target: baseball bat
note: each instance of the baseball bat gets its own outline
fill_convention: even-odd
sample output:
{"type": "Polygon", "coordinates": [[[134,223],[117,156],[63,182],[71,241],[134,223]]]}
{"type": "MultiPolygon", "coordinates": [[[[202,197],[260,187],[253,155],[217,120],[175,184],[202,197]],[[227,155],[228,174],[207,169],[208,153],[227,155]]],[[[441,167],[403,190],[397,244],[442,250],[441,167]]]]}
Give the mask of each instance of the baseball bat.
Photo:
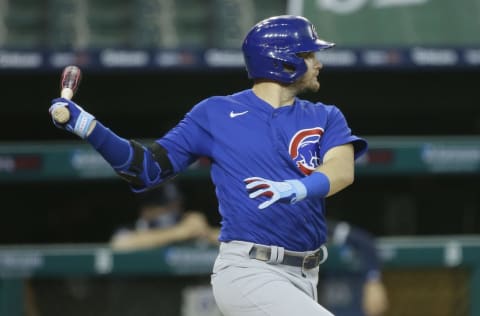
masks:
{"type": "MultiPolygon", "coordinates": [[[[70,100],[76,92],[80,83],[81,77],[81,70],[77,66],[71,65],[66,67],[65,67],[62,73],[60,84],[61,91],[60,93],[61,97],[70,100]]],[[[67,122],[70,118],[70,113],[67,107],[59,107],[52,112],[52,116],[55,121],[62,124],[67,122]]]]}

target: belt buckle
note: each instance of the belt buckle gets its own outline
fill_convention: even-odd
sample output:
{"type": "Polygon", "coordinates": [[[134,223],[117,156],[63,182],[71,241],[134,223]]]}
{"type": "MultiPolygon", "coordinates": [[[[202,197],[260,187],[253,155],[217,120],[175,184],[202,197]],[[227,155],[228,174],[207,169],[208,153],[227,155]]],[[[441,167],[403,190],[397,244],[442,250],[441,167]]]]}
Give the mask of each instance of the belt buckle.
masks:
{"type": "Polygon", "coordinates": [[[320,257],[319,253],[314,253],[304,257],[302,263],[302,268],[305,269],[312,269],[316,267],[320,264],[320,257]]]}
{"type": "Polygon", "coordinates": [[[250,258],[251,258],[262,261],[268,261],[270,258],[270,248],[266,248],[257,246],[253,246],[250,251],[249,254],[250,258]]]}

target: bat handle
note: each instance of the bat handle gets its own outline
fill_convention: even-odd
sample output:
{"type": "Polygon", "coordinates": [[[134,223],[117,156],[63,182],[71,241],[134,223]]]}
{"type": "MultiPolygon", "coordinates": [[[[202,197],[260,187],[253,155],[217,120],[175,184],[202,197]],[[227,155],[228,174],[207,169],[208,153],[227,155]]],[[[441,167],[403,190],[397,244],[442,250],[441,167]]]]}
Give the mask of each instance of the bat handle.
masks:
{"type": "MultiPolygon", "coordinates": [[[[70,118],[70,113],[67,107],[59,107],[52,111],[52,116],[54,120],[58,123],[63,124],[67,122],[70,118]]],[[[63,88],[61,91],[61,97],[70,100],[73,96],[74,92],[71,88],[63,88]]]]}
{"type": "Polygon", "coordinates": [[[74,92],[71,88],[66,87],[61,90],[61,97],[66,99],[71,100],[73,96],[74,92]]]}

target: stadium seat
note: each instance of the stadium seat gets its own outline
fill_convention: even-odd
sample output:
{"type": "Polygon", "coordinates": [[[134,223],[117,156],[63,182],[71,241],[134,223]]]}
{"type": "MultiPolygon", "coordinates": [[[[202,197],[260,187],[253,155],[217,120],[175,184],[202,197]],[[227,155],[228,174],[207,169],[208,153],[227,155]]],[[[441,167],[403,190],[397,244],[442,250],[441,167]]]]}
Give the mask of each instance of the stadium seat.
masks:
{"type": "Polygon", "coordinates": [[[132,23],[132,17],[131,13],[132,7],[132,2],[127,0],[104,0],[100,1],[92,0],[87,0],[87,11],[86,15],[88,28],[87,43],[88,46],[93,48],[110,47],[126,47],[130,45],[130,39],[132,23]]]}
{"type": "Polygon", "coordinates": [[[210,32],[209,33],[211,23],[210,22],[211,13],[213,9],[211,6],[211,1],[193,0],[177,0],[175,3],[175,26],[178,36],[178,44],[180,47],[201,48],[208,47],[212,38],[210,32]]]}
{"type": "Polygon", "coordinates": [[[47,15],[48,19],[47,24],[47,44],[49,48],[60,49],[86,48],[87,42],[88,27],[86,17],[87,8],[85,0],[48,0],[48,10],[47,15]]]}
{"type": "Polygon", "coordinates": [[[4,37],[2,46],[8,48],[31,48],[41,46],[45,39],[44,33],[45,25],[45,2],[40,0],[12,0],[6,1],[4,0],[2,5],[4,10],[3,15],[4,37]]]}
{"type": "Polygon", "coordinates": [[[245,35],[255,22],[255,1],[251,0],[215,0],[214,20],[213,35],[214,39],[213,46],[219,48],[239,48],[245,35]]]}
{"type": "Polygon", "coordinates": [[[168,48],[175,48],[178,44],[178,36],[174,21],[175,17],[175,0],[158,0],[154,1],[150,0],[134,0],[135,8],[134,8],[132,45],[136,47],[159,48],[157,47],[168,48]]]}

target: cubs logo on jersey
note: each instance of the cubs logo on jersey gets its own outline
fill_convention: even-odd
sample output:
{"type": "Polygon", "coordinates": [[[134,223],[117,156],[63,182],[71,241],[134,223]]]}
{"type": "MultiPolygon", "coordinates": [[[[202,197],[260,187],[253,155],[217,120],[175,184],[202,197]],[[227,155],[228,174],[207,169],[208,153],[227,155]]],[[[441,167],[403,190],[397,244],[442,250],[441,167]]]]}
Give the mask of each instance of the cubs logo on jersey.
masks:
{"type": "Polygon", "coordinates": [[[290,156],[302,173],[309,175],[320,165],[321,161],[319,154],[320,150],[319,143],[320,139],[324,132],[323,128],[317,127],[313,128],[303,129],[297,132],[292,138],[289,145],[289,152],[290,156]]]}

